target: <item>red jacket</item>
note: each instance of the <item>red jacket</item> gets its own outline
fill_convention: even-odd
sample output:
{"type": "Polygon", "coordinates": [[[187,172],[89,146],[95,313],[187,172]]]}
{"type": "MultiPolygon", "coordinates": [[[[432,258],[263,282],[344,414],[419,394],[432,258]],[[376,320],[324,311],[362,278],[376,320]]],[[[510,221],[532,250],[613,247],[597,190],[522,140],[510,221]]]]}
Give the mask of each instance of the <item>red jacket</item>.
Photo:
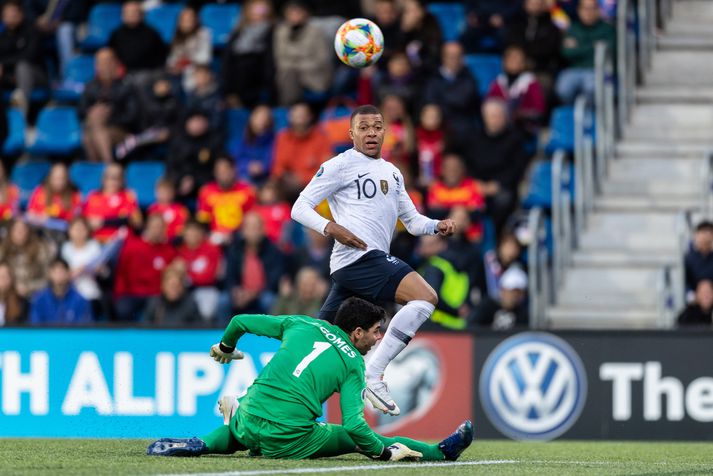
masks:
{"type": "Polygon", "coordinates": [[[540,126],[545,114],[546,108],[546,101],[541,87],[534,74],[527,72],[519,75],[513,83],[509,85],[507,83],[507,78],[504,74],[500,74],[491,84],[487,96],[489,98],[498,98],[507,102],[511,116],[518,125],[529,131],[535,126],[540,126]]]}
{"type": "Polygon", "coordinates": [[[256,199],[255,191],[251,185],[241,182],[235,182],[231,188],[227,190],[222,189],[215,181],[202,186],[199,191],[197,212],[196,216],[198,220],[204,223],[210,223],[211,231],[230,233],[240,228],[245,213],[251,209],[256,199]]]}
{"type": "Polygon", "coordinates": [[[195,249],[191,249],[184,245],[180,246],[177,251],[177,255],[186,262],[188,275],[193,286],[214,286],[217,281],[217,276],[218,270],[222,257],[222,251],[220,247],[214,245],[206,240],[195,249]]]}
{"type": "MultiPolygon", "coordinates": [[[[452,188],[448,187],[441,181],[434,182],[428,189],[427,202],[428,209],[438,214],[443,214],[447,213],[446,211],[456,206],[462,206],[472,214],[483,211],[485,207],[485,198],[478,183],[473,178],[465,177],[458,186],[452,188]]],[[[479,239],[482,235],[482,223],[479,221],[474,221],[466,232],[467,237],[471,240],[479,239]]]]}
{"type": "Polygon", "coordinates": [[[256,206],[253,210],[259,214],[263,219],[266,235],[271,241],[279,246],[285,240],[284,231],[285,224],[291,221],[291,206],[286,202],[280,202],[278,203],[265,205],[261,204],[256,206]]]}
{"type": "Polygon", "coordinates": [[[149,297],[159,295],[161,286],[161,274],[176,256],[176,250],[169,243],[150,244],[140,237],[130,234],[126,238],[119,255],[115,276],[114,293],[116,297],[129,296],[149,297]]]}
{"type": "Polygon", "coordinates": [[[150,205],[147,211],[149,215],[156,214],[160,214],[163,218],[166,225],[166,235],[168,240],[172,240],[176,237],[182,235],[184,225],[189,216],[189,212],[186,207],[178,203],[171,203],[167,204],[155,203],[150,205]]]}

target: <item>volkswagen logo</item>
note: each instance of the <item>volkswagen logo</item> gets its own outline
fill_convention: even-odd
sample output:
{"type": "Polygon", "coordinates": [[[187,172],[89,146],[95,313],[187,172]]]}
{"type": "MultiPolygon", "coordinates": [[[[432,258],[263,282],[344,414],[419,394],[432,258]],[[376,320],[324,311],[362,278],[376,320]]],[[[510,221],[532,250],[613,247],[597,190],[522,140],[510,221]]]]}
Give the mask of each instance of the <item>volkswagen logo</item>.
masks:
{"type": "Polygon", "coordinates": [[[527,332],[515,335],[503,341],[491,352],[484,365],[479,384],[481,402],[488,418],[499,431],[510,438],[521,440],[550,440],[563,434],[577,421],[586,400],[587,382],[584,367],[578,355],[565,341],[551,334],[527,332]]]}

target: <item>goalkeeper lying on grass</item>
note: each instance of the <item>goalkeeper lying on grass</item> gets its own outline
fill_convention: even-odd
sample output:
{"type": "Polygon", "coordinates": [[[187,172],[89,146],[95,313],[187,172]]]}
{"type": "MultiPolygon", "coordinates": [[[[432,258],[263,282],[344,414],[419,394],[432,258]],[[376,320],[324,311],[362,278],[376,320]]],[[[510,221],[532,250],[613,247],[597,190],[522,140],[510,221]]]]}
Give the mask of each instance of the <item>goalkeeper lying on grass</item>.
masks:
{"type": "Polygon", "coordinates": [[[381,337],[380,327],[385,314],[382,308],[358,298],[350,298],[340,306],[334,324],[303,316],[237,315],[231,320],[220,343],[212,346],[210,354],[217,362],[226,363],[244,356],[236,348],[237,341],[246,332],[282,340],[281,347],[255,380],[237,406],[234,397],[221,398],[221,409],[228,423],[201,438],[179,439],[165,438],[152,443],[146,452],[151,455],[188,456],[207,454],[229,454],[242,450],[250,450],[252,454],[273,458],[300,459],[326,457],[358,452],[375,459],[395,461],[407,459],[421,459],[426,461],[455,460],[473,440],[473,427],[471,421],[466,421],[451,435],[439,443],[432,445],[402,437],[389,438],[374,433],[364,419],[362,393],[365,387],[365,364],[362,358],[381,337]],[[314,421],[322,414],[322,405],[334,392],[339,392],[344,425],[325,424],[314,421]]]}

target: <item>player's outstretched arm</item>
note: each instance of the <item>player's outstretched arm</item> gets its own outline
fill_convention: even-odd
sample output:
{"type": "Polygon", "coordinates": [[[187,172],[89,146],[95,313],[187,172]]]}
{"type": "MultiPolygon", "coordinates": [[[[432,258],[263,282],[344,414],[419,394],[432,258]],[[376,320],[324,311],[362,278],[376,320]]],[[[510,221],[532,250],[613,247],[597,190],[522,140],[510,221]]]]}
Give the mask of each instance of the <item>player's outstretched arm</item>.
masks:
{"type": "Polygon", "coordinates": [[[233,317],[225,330],[220,343],[212,346],[210,354],[216,361],[223,363],[242,358],[242,353],[236,349],[238,340],[246,333],[262,336],[275,338],[281,340],[284,330],[292,321],[293,316],[286,315],[282,316],[278,316],[257,314],[241,314],[233,317]]]}
{"type": "MultiPolygon", "coordinates": [[[[399,191],[399,203],[398,212],[399,218],[403,223],[409,233],[416,236],[425,235],[439,234],[443,236],[451,236],[455,231],[455,224],[452,219],[439,220],[435,220],[419,213],[404,186],[400,186],[399,191]]],[[[403,177],[400,175],[400,183],[403,183],[403,177]]]]}

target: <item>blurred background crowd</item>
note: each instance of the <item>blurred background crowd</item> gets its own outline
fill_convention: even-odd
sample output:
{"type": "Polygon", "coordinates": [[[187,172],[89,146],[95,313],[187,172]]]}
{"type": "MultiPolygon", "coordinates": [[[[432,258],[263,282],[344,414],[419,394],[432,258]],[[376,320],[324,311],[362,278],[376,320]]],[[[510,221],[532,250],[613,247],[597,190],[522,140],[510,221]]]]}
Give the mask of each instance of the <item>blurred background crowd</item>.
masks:
{"type": "MultiPolygon", "coordinates": [[[[80,0],[6,0],[2,3],[0,41],[0,142],[3,146],[0,182],[0,325],[109,323],[153,325],[221,325],[234,313],[297,313],[315,316],[329,288],[330,239],[296,225],[290,218],[291,203],[325,160],[351,147],[347,133],[351,108],[370,103],[381,107],[387,127],[382,157],[400,168],[417,209],[434,218],[454,218],[459,232],[451,238],[409,236],[399,225],[391,252],[416,268],[439,293],[440,301],[430,325],[456,329],[484,326],[505,329],[528,323],[525,247],[530,238],[521,210],[536,202],[529,178],[547,157],[555,107],[570,105],[579,93],[591,98],[594,92],[594,44],[601,40],[615,47],[614,0],[474,0],[452,3],[407,0],[188,2],[151,1],[99,2],[80,0]],[[358,71],[340,64],[333,50],[333,35],[345,18],[372,18],[385,34],[385,54],[375,66],[358,71]]],[[[318,210],[328,217],[326,202],[318,210]]]]}

